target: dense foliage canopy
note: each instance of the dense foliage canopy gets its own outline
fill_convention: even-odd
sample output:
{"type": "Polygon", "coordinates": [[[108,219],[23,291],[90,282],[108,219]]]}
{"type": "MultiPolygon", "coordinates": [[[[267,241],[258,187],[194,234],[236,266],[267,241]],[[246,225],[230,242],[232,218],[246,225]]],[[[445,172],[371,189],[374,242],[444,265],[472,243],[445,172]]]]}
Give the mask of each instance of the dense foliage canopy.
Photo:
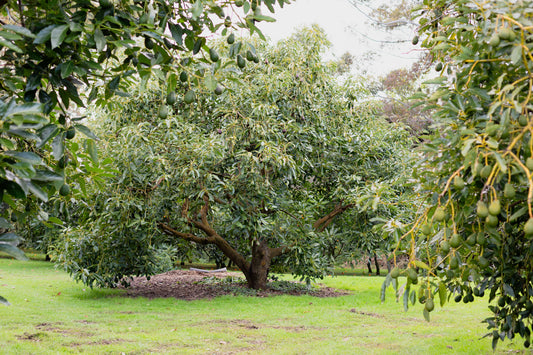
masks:
{"type": "MultiPolygon", "coordinates": [[[[152,76],[166,82],[171,87],[175,86],[180,71],[196,63],[204,64],[190,79],[195,85],[204,78],[205,71],[215,72],[229,63],[221,60],[215,50],[206,46],[206,38],[213,33],[231,36],[234,29],[241,28],[260,33],[255,22],[274,20],[262,14],[262,8],[274,12],[275,0],[228,1],[188,0],[158,1],[137,0],[65,1],[61,0],[45,1],[0,0],[0,6],[0,143],[1,147],[0,162],[0,228],[4,233],[14,228],[8,220],[16,221],[36,217],[49,226],[62,223],[40,209],[40,203],[59,193],[62,197],[69,195],[74,179],[79,185],[88,174],[98,178],[106,174],[98,165],[94,133],[79,122],[84,118],[78,109],[93,101],[100,105],[108,105],[114,95],[127,96],[129,84],[140,80],[144,85],[152,76]],[[68,160],[78,168],[73,175],[66,176],[64,170],[68,160]],[[78,131],[88,138],[84,141],[71,142],[78,131]]],[[[0,250],[21,257],[14,245],[18,238],[12,233],[0,237],[0,250]]],[[[289,0],[277,0],[282,7],[289,0]]]]}
{"type": "MultiPolygon", "coordinates": [[[[180,239],[217,247],[244,272],[251,287],[263,288],[273,258],[275,263],[308,280],[323,275],[332,264],[332,257],[337,256],[355,240],[380,236],[372,230],[374,217],[391,218],[403,208],[397,202],[404,191],[401,185],[408,162],[410,139],[406,130],[375,117],[374,102],[357,103],[356,98],[365,94],[362,86],[351,82],[338,84],[333,70],[320,57],[327,44],[324,33],[318,28],[306,28],[273,47],[257,41],[261,54],[259,63],[250,60],[237,76],[231,71],[217,73],[216,79],[225,88],[219,92],[197,87],[194,100],[189,100],[190,83],[180,81],[174,90],[140,92],[100,120],[101,128],[108,131],[103,154],[116,159],[117,178],[110,181],[110,187],[94,194],[89,213],[83,216],[79,228],[66,231],[59,255],[67,269],[84,282],[116,283],[124,276],[154,272],[153,249],[164,242],[177,244],[180,239]]],[[[232,52],[232,47],[219,41],[215,46],[220,53],[232,52]]]]}

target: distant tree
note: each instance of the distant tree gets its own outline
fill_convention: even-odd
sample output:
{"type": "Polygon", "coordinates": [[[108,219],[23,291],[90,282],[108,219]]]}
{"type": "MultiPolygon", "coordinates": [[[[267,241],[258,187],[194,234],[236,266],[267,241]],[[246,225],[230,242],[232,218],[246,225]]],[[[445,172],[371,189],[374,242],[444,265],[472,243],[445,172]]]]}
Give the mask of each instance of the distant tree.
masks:
{"type": "Polygon", "coordinates": [[[400,122],[406,125],[414,136],[419,136],[426,133],[432,121],[430,112],[421,104],[421,100],[412,99],[412,97],[420,87],[421,81],[431,66],[431,57],[425,56],[413,64],[410,69],[403,68],[394,70],[386,74],[381,80],[383,91],[380,97],[383,103],[382,110],[383,115],[389,122],[400,122]]]}
{"type": "Polygon", "coordinates": [[[351,68],[354,63],[354,61],[355,57],[351,54],[349,52],[345,52],[339,59],[336,63],[337,65],[337,72],[339,75],[343,75],[350,72],[351,68]]]}

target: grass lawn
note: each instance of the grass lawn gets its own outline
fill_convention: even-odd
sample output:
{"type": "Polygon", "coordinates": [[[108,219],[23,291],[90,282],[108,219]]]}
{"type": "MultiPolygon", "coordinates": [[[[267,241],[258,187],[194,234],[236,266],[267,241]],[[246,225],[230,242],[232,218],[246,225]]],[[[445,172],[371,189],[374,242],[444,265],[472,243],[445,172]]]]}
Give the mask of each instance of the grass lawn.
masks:
{"type": "MultiPolygon", "coordinates": [[[[41,261],[22,262],[8,259],[0,259],[0,294],[13,304],[9,307],[0,306],[0,354],[116,353],[231,354],[239,353],[300,354],[491,354],[490,338],[480,339],[486,332],[485,325],[479,322],[489,314],[485,299],[468,305],[451,303],[442,308],[437,306],[430,323],[424,321],[419,304],[405,314],[401,305],[396,303],[391,289],[386,303],[380,304],[379,295],[382,278],[364,276],[360,277],[340,276],[323,280],[325,285],[353,291],[353,295],[323,299],[307,296],[283,296],[262,298],[241,296],[224,296],[212,300],[188,301],[166,299],[122,298],[120,290],[92,290],[73,282],[62,270],[56,270],[52,264],[41,261]]],[[[498,353],[531,353],[522,350],[520,339],[499,344],[498,353]]]]}

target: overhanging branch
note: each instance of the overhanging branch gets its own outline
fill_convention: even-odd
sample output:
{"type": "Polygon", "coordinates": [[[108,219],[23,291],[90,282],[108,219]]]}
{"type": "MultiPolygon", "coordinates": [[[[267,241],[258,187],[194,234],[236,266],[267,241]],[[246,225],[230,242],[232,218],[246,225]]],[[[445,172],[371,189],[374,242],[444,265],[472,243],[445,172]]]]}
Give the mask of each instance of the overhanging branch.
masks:
{"type": "Polygon", "coordinates": [[[338,203],[330,213],[329,213],[325,216],[317,220],[313,225],[314,228],[319,232],[321,232],[325,230],[331,223],[336,216],[341,214],[345,212],[345,211],[354,207],[355,207],[355,203],[344,205],[342,203],[338,203]]]}
{"type": "Polygon", "coordinates": [[[167,224],[162,222],[158,222],[158,227],[166,234],[172,236],[178,237],[182,239],[204,245],[211,244],[215,244],[215,238],[211,236],[207,237],[200,237],[190,233],[186,233],[180,232],[174,229],[167,224]]]}

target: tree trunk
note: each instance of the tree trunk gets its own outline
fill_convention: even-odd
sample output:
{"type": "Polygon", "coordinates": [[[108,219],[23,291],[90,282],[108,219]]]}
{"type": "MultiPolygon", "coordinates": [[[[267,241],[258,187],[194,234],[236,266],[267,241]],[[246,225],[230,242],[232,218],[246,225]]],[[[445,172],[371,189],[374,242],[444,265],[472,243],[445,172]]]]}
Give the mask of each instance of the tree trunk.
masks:
{"type": "Polygon", "coordinates": [[[376,269],[376,275],[379,276],[380,274],[380,269],[376,253],[374,251],[374,261],[376,269]]]}
{"type": "Polygon", "coordinates": [[[367,261],[367,267],[370,275],[372,274],[371,261],[371,257],[369,257],[367,261]]]}
{"type": "Polygon", "coordinates": [[[247,261],[244,256],[235,249],[223,238],[219,235],[205,222],[200,222],[196,221],[196,226],[204,231],[207,237],[200,237],[193,234],[179,232],[163,222],[159,222],[159,228],[166,234],[197,243],[201,245],[207,245],[214,244],[223,252],[226,257],[244,273],[249,287],[253,289],[266,289],[268,273],[272,259],[289,251],[289,247],[283,246],[274,248],[270,248],[265,241],[254,241],[252,248],[252,257],[251,262],[247,261]]]}
{"type": "Polygon", "coordinates": [[[252,247],[252,258],[248,272],[245,272],[245,274],[249,287],[253,289],[266,289],[267,285],[267,279],[270,266],[272,258],[271,250],[265,241],[255,241],[252,247]]]}

